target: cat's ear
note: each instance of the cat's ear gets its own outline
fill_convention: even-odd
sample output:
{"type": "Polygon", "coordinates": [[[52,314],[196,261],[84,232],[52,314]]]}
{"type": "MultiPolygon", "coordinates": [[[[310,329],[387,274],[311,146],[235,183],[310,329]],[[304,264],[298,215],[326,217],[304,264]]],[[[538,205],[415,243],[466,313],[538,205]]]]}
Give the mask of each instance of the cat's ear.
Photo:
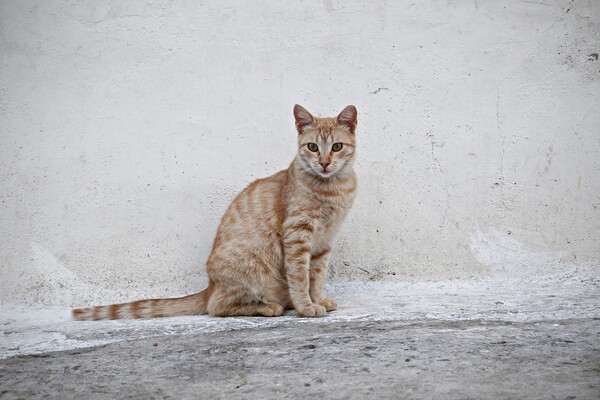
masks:
{"type": "Polygon", "coordinates": [[[357,122],[357,110],[353,105],[349,105],[338,115],[336,120],[338,124],[343,125],[349,128],[352,133],[354,133],[356,128],[357,122]]]}
{"type": "Polygon", "coordinates": [[[304,108],[300,105],[296,104],[293,111],[294,112],[295,122],[299,134],[302,133],[305,127],[314,123],[314,117],[304,108]]]}

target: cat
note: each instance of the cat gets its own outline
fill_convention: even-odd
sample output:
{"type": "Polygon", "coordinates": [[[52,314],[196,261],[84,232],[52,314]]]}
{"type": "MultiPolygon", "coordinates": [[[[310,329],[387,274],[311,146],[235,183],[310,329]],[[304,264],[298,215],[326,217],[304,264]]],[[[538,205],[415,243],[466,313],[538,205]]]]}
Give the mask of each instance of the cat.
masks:
{"type": "Polygon", "coordinates": [[[141,300],[122,304],[73,309],[72,314],[75,320],[91,320],[160,317],[207,314],[214,316],[281,316],[285,309],[295,309],[299,317],[319,317],[337,308],[336,300],[324,296],[323,286],[328,267],[332,243],[355,198],[357,182],[353,166],[355,160],[357,109],[349,104],[336,118],[316,118],[300,105],[295,105],[293,112],[298,136],[298,151],[289,168],[264,179],[256,180],[243,190],[231,204],[221,220],[206,267],[209,280],[208,287],[201,292],[178,298],[141,300]]]}

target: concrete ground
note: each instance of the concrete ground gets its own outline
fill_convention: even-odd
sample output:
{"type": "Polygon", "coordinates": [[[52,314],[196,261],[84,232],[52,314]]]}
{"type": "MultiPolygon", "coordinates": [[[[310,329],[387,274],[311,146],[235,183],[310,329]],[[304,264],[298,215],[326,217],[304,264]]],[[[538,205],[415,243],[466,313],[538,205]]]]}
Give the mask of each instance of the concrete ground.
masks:
{"type": "Polygon", "coordinates": [[[65,319],[66,309],[25,310],[5,307],[2,311],[0,353],[0,398],[131,398],[136,399],[169,398],[183,399],[192,398],[412,398],[416,399],[511,398],[600,399],[600,283],[592,271],[587,278],[577,277],[536,280],[479,280],[426,283],[351,283],[330,285],[329,293],[338,299],[339,310],[319,319],[299,319],[291,312],[280,318],[211,318],[206,316],[130,321],[76,322],[65,319]]]}

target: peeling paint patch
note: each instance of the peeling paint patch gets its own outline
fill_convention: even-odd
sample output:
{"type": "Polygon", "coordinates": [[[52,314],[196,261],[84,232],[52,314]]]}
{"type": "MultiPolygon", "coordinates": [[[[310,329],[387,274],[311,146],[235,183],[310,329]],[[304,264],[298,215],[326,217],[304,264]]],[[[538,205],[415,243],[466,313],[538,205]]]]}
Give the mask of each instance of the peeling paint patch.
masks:
{"type": "Polygon", "coordinates": [[[476,259],[488,268],[492,275],[504,274],[522,277],[531,276],[542,273],[543,276],[565,273],[574,270],[578,265],[569,262],[568,252],[562,251],[532,250],[515,238],[513,232],[509,230],[502,232],[495,229],[485,231],[475,231],[471,236],[470,247],[476,259]],[[508,266],[514,269],[508,271],[508,266]]]}

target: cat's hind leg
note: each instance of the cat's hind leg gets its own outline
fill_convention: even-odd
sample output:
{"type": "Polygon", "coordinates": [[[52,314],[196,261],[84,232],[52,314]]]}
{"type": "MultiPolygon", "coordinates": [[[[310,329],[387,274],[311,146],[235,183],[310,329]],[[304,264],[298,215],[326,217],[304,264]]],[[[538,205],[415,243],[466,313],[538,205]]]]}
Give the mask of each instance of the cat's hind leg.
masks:
{"type": "Polygon", "coordinates": [[[284,310],[283,306],[277,303],[257,301],[250,296],[241,295],[239,291],[227,291],[225,294],[222,290],[215,289],[212,294],[208,304],[208,314],[221,317],[234,316],[263,316],[270,317],[283,315],[284,310]]]}
{"type": "Polygon", "coordinates": [[[229,305],[221,306],[209,311],[212,315],[221,317],[232,316],[257,316],[274,317],[283,315],[284,310],[281,305],[274,303],[256,303],[244,304],[234,303],[229,305]]]}

